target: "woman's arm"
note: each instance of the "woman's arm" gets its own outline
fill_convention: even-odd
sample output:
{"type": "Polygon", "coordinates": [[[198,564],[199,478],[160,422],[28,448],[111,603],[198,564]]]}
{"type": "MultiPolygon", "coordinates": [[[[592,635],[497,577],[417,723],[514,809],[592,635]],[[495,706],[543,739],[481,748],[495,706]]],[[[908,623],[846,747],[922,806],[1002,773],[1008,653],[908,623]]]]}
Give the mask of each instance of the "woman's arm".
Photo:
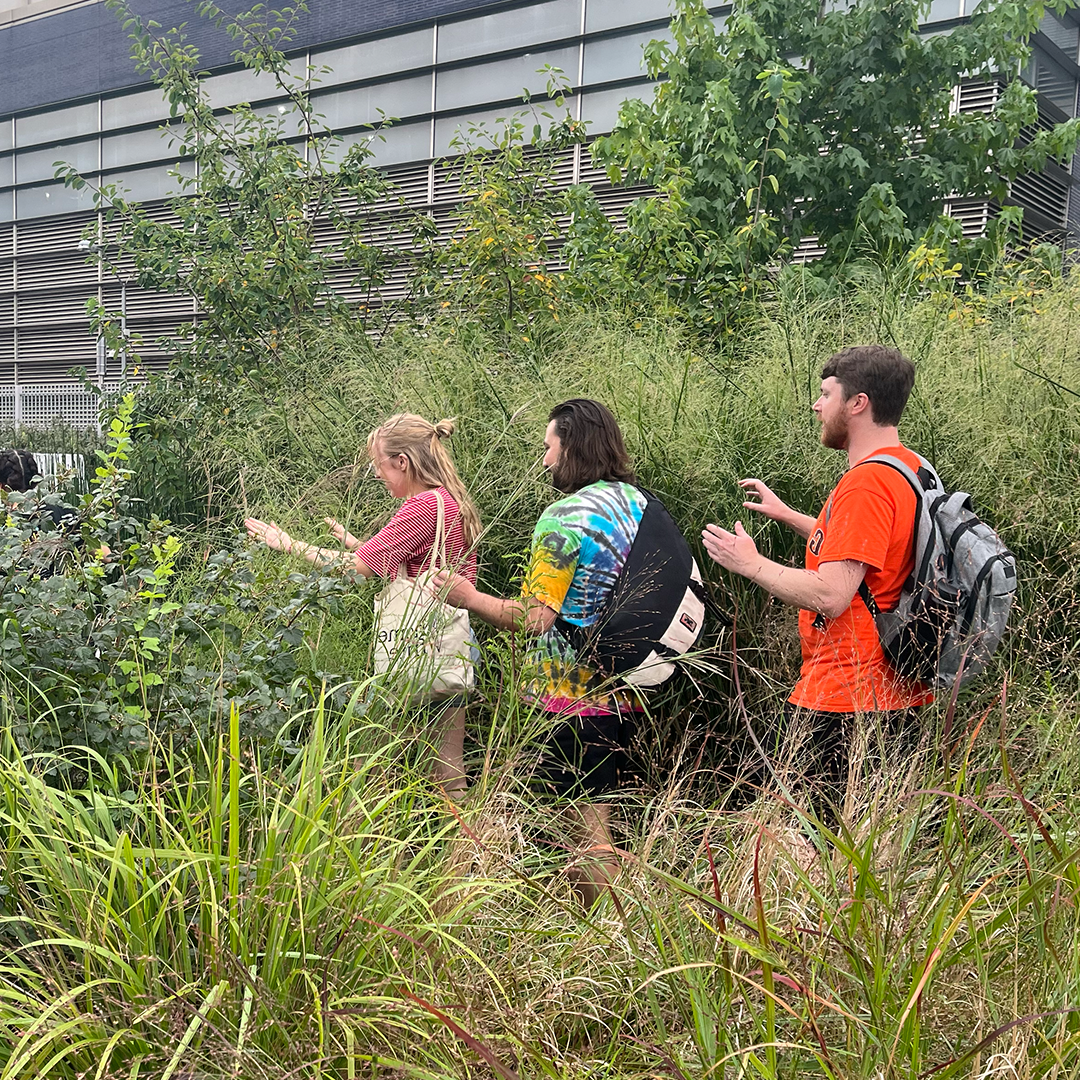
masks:
{"type": "Polygon", "coordinates": [[[320,547],[293,538],[273,522],[265,522],[249,517],[244,523],[250,537],[262,542],[272,549],[303,557],[317,566],[326,566],[338,564],[365,577],[372,577],[375,573],[358,556],[344,551],[320,547]]]}

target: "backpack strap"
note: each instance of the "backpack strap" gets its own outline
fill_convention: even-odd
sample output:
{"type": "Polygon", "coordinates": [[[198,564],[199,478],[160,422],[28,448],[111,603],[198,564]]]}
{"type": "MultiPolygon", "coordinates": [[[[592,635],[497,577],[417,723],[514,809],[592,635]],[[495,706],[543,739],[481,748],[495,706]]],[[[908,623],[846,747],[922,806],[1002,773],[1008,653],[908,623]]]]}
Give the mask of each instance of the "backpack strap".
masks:
{"type": "MultiPolygon", "coordinates": [[[[931,515],[926,506],[925,492],[936,490],[943,493],[943,486],[933,466],[920,455],[916,455],[921,465],[917,471],[895,455],[885,452],[879,452],[857,463],[856,467],[871,463],[886,465],[902,475],[911,487],[916,499],[915,525],[913,543],[917,558],[919,537],[929,537],[932,526],[931,515]]],[[[876,618],[881,612],[864,578],[859,585],[857,592],[872,616],[876,618]]],[[[915,567],[912,576],[917,581],[924,567],[915,567]]]]}

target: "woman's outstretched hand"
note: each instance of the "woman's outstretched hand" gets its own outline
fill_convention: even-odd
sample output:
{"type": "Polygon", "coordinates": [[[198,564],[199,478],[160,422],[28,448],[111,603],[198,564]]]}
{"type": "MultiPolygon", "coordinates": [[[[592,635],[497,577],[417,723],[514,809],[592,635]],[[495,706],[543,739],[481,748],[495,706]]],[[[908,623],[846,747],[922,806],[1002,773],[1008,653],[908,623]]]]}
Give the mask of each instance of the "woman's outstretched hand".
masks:
{"type": "Polygon", "coordinates": [[[244,523],[250,538],[264,543],[272,549],[288,552],[292,546],[292,538],[273,522],[266,522],[253,518],[247,518],[244,523]]]}
{"type": "Polygon", "coordinates": [[[327,517],[323,519],[330,531],[337,541],[343,545],[347,550],[355,550],[360,547],[362,542],[352,534],[345,529],[335,518],[327,517]]]}

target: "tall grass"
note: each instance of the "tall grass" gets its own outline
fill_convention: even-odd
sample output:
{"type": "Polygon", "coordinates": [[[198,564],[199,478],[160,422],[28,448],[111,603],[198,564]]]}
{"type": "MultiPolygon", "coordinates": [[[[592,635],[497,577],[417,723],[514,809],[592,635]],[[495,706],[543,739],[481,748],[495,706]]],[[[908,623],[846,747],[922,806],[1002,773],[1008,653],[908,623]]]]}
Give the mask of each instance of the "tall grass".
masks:
{"type": "MultiPolygon", "coordinates": [[[[593,910],[581,911],[564,870],[569,855],[562,809],[530,791],[537,721],[519,695],[521,642],[490,636],[470,722],[471,792],[455,805],[429,783],[426,718],[406,709],[353,705],[295,718],[307,738],[292,758],[262,756],[241,742],[237,719],[194,761],[154,744],[144,761],[102,763],[85,791],[56,790],[41,780],[48,762],[21,757],[9,743],[0,755],[0,939],[0,1080],[28,1077],[481,1077],[632,1078],[1001,1076],[1063,1078],[1080,1075],[1080,837],[1073,796],[1080,774],[1075,626],[1080,548],[1079,286],[1065,280],[979,304],[910,298],[889,281],[869,280],[849,296],[812,298],[791,285],[741,338],[707,350],[664,322],[575,316],[542,341],[506,343],[441,326],[372,345],[349,332],[330,333],[288,369],[277,398],[253,402],[199,450],[237,508],[272,516],[301,534],[328,512],[362,533],[392,510],[380,486],[364,481],[363,436],[385,415],[403,409],[459,417],[453,452],[486,521],[481,574],[492,591],[513,589],[532,524],[551,492],[537,465],[550,404],[582,393],[606,400],[620,418],[644,483],[661,492],[692,539],[703,522],[742,519],[776,557],[799,558],[798,541],[744,514],[735,479],[757,474],[798,507],[816,509],[842,464],[820,446],[809,411],[824,356],[860,339],[895,341],[918,362],[919,382],[901,434],[935,461],[949,485],[967,489],[1019,553],[1022,600],[1001,659],[974,689],[929,711],[916,752],[877,747],[878,731],[857,732],[843,827],[831,831],[785,798],[798,771],[797,732],[777,732],[776,715],[797,663],[791,614],[717,572],[711,586],[737,623],[692,682],[655,702],[641,738],[652,768],[614,800],[622,876],[593,910]],[[774,758],[764,773],[739,741],[748,723],[774,758]],[[726,773],[745,773],[738,799],[726,773]]],[[[364,664],[367,593],[313,642],[323,668],[356,675],[364,664]]]]}

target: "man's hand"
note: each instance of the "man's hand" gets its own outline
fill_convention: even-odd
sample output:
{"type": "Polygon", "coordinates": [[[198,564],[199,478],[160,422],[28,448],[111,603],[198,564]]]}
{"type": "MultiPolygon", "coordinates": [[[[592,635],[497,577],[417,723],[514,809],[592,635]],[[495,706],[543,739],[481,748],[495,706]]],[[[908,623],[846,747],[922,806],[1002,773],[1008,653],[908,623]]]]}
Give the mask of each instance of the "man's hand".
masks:
{"type": "Polygon", "coordinates": [[[474,585],[463,576],[446,570],[440,570],[433,577],[431,581],[432,596],[452,607],[471,610],[471,603],[478,591],[474,585]]]}
{"type": "Polygon", "coordinates": [[[717,563],[726,569],[745,577],[753,577],[760,567],[762,560],[754,541],[745,530],[740,522],[735,522],[734,532],[730,532],[714,524],[707,525],[702,534],[704,545],[709,556],[717,563]]]}
{"type": "Polygon", "coordinates": [[[803,537],[809,537],[816,523],[814,518],[795,510],[782,501],[764,482],[756,478],[741,479],[738,484],[747,494],[757,497],[743,502],[744,507],[787,526],[803,537]]]}
{"type": "Polygon", "coordinates": [[[763,514],[767,517],[774,520],[782,520],[786,513],[790,512],[790,508],[760,479],[752,478],[739,480],[738,485],[745,490],[748,496],[757,496],[756,501],[743,501],[743,507],[763,514]]]}

